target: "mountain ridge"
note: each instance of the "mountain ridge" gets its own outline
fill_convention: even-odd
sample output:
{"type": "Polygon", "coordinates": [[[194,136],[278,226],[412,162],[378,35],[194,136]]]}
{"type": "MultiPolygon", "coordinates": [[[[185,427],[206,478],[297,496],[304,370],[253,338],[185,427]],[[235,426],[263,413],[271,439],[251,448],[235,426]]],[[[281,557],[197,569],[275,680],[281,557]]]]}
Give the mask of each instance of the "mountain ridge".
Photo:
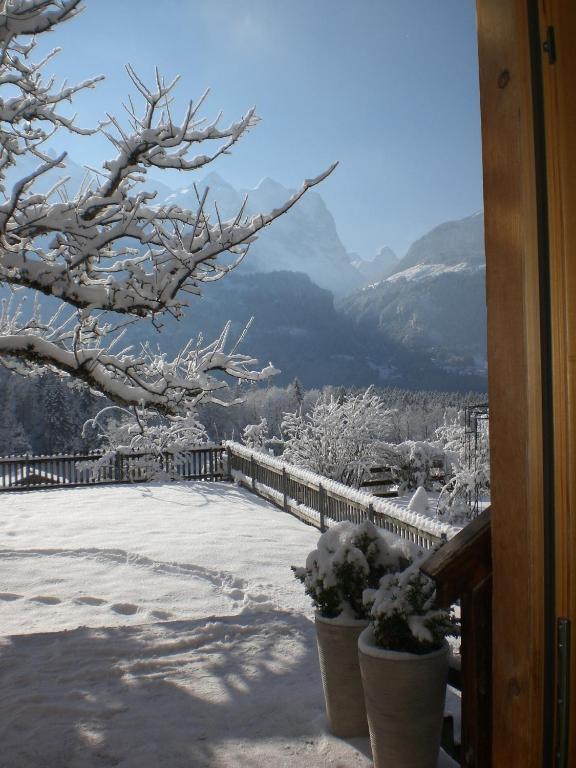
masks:
{"type": "Polygon", "coordinates": [[[436,227],[413,244],[404,258],[399,261],[394,272],[384,279],[352,293],[338,302],[339,309],[351,319],[359,329],[372,329],[382,338],[393,339],[411,349],[426,353],[434,363],[450,373],[486,375],[486,334],[485,269],[483,235],[483,215],[479,213],[460,220],[445,223],[436,227]]]}
{"type": "MultiPolygon", "coordinates": [[[[298,376],[305,385],[340,384],[363,387],[371,383],[421,388],[478,388],[486,373],[486,323],[484,297],[483,213],[479,212],[459,220],[442,223],[415,241],[400,260],[390,248],[382,247],[371,262],[348,253],[339,238],[334,218],[319,193],[312,190],[290,211],[263,232],[243,263],[219,284],[214,295],[212,285],[205,286],[204,299],[195,302],[186,320],[177,326],[167,320],[167,333],[158,338],[169,353],[177,340],[182,345],[201,330],[207,339],[217,337],[230,314],[235,332],[240,332],[252,313],[257,316],[246,343],[246,350],[266,363],[269,359],[284,370],[282,382],[298,376]]],[[[247,214],[273,209],[288,198],[293,191],[267,176],[252,190],[238,190],[213,171],[196,185],[199,193],[209,185],[208,205],[212,211],[215,198],[224,219],[235,216],[248,191],[247,214]]],[[[194,208],[199,204],[193,184],[172,191],[161,184],[155,204],[169,203],[194,208]]],[[[155,338],[155,332],[144,322],[128,335],[136,342],[155,338]]],[[[80,184],[86,170],[68,160],[72,184],[80,184]]]]}

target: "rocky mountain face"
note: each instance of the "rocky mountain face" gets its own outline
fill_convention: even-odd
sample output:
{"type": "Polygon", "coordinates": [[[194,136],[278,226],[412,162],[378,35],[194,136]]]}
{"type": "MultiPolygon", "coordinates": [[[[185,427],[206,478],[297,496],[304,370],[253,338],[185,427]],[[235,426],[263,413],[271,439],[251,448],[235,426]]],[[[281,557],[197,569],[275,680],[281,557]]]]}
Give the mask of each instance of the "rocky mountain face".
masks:
{"type": "Polygon", "coordinates": [[[358,257],[351,262],[354,268],[359,272],[363,279],[363,286],[371,284],[383,280],[396,270],[399,260],[396,254],[391,248],[384,246],[377,253],[373,260],[365,260],[358,257]]]}
{"type": "Polygon", "coordinates": [[[413,244],[394,272],[385,279],[353,293],[339,303],[339,309],[352,320],[360,331],[367,329],[374,330],[384,339],[391,339],[408,348],[428,355],[432,362],[451,373],[486,375],[486,329],[485,276],[482,213],[458,221],[442,224],[413,244]]]}
{"type": "Polygon", "coordinates": [[[485,264],[484,237],[484,219],[482,211],[459,220],[446,222],[436,227],[412,244],[405,256],[397,263],[395,272],[400,272],[417,265],[431,264],[454,265],[463,263],[471,266],[485,264]]]}
{"type": "MultiPolygon", "coordinates": [[[[260,234],[257,241],[251,246],[249,255],[238,270],[242,273],[254,272],[258,273],[287,270],[307,274],[313,282],[339,296],[363,284],[363,277],[352,264],[348,253],[338,237],[335,223],[321,196],[311,190],[293,208],[260,234]]],[[[270,211],[284,203],[295,192],[267,177],[253,190],[236,190],[216,173],[211,173],[196,186],[201,191],[209,187],[206,210],[214,215],[214,201],[217,201],[220,214],[224,219],[234,217],[240,208],[246,195],[248,199],[246,209],[248,215],[270,211]]],[[[165,200],[183,207],[197,208],[196,191],[189,186],[170,195],[165,200]]]]}
{"type": "MultiPolygon", "coordinates": [[[[169,355],[176,353],[190,337],[196,338],[200,331],[207,342],[219,336],[225,323],[231,321],[229,347],[233,346],[252,317],[254,321],[238,351],[256,357],[262,366],[270,361],[282,372],[273,380],[276,385],[288,384],[297,376],[305,387],[320,387],[326,384],[363,386],[375,375],[366,358],[365,346],[349,319],[336,313],[332,293],[319,287],[302,273],[284,271],[243,274],[238,269],[216,284],[206,286],[201,300],[193,301],[185,317],[179,322],[168,320],[158,340],[169,355]]],[[[134,331],[149,339],[149,332],[143,323],[134,325],[134,331]]]]}

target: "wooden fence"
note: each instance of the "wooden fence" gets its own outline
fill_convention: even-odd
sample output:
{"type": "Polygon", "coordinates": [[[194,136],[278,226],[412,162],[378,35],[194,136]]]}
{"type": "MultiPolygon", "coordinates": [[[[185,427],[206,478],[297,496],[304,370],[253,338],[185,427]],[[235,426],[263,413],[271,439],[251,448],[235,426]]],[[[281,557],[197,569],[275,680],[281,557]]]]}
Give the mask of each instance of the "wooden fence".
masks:
{"type": "Polygon", "coordinates": [[[182,452],[164,453],[158,456],[146,453],[116,454],[104,460],[97,469],[90,470],[84,465],[102,460],[104,454],[100,452],[46,456],[25,456],[0,458],[0,491],[20,491],[59,486],[74,487],[116,483],[145,482],[151,479],[151,468],[163,470],[175,479],[188,480],[220,480],[225,478],[222,459],[224,450],[222,445],[210,445],[190,449],[182,452]]]}
{"type": "Polygon", "coordinates": [[[454,536],[459,531],[451,525],[395,507],[390,501],[374,497],[330,480],[324,479],[263,454],[251,451],[236,443],[226,443],[227,453],[228,473],[237,481],[255,493],[321,530],[325,530],[332,523],[346,520],[356,524],[369,520],[379,527],[424,548],[430,548],[447,538],[454,536]]]}
{"type": "Polygon", "coordinates": [[[379,527],[426,549],[456,534],[458,529],[440,521],[400,508],[389,500],[376,497],[294,467],[235,443],[200,446],[182,452],[164,453],[159,456],[147,453],[115,454],[105,458],[102,452],[46,456],[0,457],[0,491],[22,491],[53,487],[71,487],[110,484],[148,482],[153,478],[154,470],[162,470],[175,479],[209,481],[235,479],[255,493],[321,530],[336,522],[347,521],[357,524],[369,520],[379,527]]]}

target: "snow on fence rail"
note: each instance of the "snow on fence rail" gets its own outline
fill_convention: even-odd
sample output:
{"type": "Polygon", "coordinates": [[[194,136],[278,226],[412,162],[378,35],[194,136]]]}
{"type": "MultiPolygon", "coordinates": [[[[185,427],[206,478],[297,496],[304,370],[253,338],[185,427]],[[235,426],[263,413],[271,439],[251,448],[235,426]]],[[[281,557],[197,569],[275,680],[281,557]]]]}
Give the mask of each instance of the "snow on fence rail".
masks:
{"type": "Polygon", "coordinates": [[[225,478],[222,459],[224,449],[222,445],[208,445],[177,452],[165,452],[159,456],[141,452],[111,455],[94,473],[85,468],[86,462],[96,462],[104,456],[104,452],[98,452],[41,456],[0,457],[0,491],[13,491],[60,486],[90,486],[98,484],[144,482],[150,479],[150,468],[154,465],[177,479],[186,480],[219,480],[225,478]]]}
{"type": "Polygon", "coordinates": [[[44,456],[0,457],[0,491],[20,491],[59,486],[67,487],[136,482],[145,482],[151,479],[151,467],[162,469],[175,479],[188,480],[218,480],[235,479],[259,495],[321,530],[333,523],[346,520],[356,523],[369,519],[381,528],[426,548],[455,535],[459,529],[441,521],[405,509],[392,502],[325,478],[234,442],[228,442],[223,445],[205,445],[178,452],[166,452],[159,456],[147,453],[115,454],[102,462],[104,452],[98,452],[44,456]],[[98,469],[92,472],[85,468],[87,462],[99,463],[98,469]]]}
{"type": "Polygon", "coordinates": [[[332,523],[347,520],[357,524],[369,519],[378,526],[402,538],[408,539],[425,548],[430,548],[443,540],[452,538],[460,529],[449,524],[400,507],[392,502],[369,494],[288,464],[275,457],[253,450],[234,442],[226,442],[228,471],[232,478],[259,495],[273,502],[306,522],[323,530],[332,523]]]}

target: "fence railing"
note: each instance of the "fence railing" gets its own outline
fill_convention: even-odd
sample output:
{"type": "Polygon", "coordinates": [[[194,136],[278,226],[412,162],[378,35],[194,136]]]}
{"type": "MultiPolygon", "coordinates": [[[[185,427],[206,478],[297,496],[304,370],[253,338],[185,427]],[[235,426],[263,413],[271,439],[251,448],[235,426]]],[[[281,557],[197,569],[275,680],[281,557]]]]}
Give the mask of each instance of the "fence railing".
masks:
{"type": "Polygon", "coordinates": [[[237,443],[226,442],[228,471],[232,478],[257,494],[323,531],[333,523],[346,520],[357,524],[369,519],[379,527],[425,548],[430,548],[443,540],[452,538],[459,529],[444,522],[403,508],[386,499],[376,497],[285,463],[273,457],[247,448],[237,443]]]}
{"type": "Polygon", "coordinates": [[[106,456],[103,452],[41,456],[16,456],[0,458],[0,491],[24,491],[38,488],[88,486],[151,481],[160,469],[174,479],[187,480],[225,480],[231,477],[259,495],[323,531],[333,523],[346,520],[357,524],[369,519],[383,529],[426,548],[455,535],[459,529],[439,520],[400,507],[387,499],[379,498],[285,463],[271,456],[251,450],[240,444],[230,442],[223,445],[203,445],[179,452],[167,452],[159,455],[142,452],[106,456]]]}
{"type": "Polygon", "coordinates": [[[91,486],[100,484],[142,482],[150,480],[156,471],[162,470],[175,479],[188,480],[220,480],[225,478],[222,458],[225,448],[221,445],[198,446],[181,452],[166,452],[158,455],[141,452],[126,454],[116,454],[106,458],[103,452],[41,456],[17,456],[0,458],[0,491],[20,491],[59,486],[91,486]],[[86,466],[87,462],[93,464],[100,462],[96,469],[89,470],[86,466]]]}

